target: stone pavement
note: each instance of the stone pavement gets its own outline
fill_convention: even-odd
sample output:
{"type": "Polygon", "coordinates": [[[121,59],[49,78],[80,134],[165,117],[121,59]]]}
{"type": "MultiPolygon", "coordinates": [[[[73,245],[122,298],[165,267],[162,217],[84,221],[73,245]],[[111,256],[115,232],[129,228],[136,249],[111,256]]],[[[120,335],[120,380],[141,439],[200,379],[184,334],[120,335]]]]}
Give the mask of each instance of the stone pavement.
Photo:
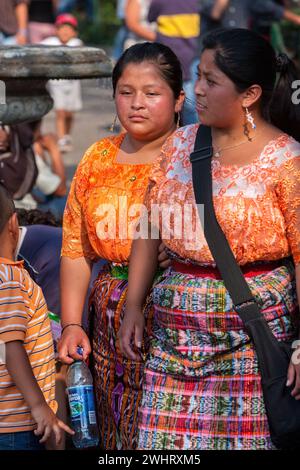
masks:
{"type": "MultiPolygon", "coordinates": [[[[114,116],[114,102],[112,96],[113,93],[110,79],[92,80],[82,80],[83,109],[75,115],[74,125],[72,133],[74,148],[72,152],[63,155],[66,168],[67,179],[69,184],[72,178],[76,168],[86,149],[95,142],[110,133],[109,129],[112,123],[114,116]]],[[[55,114],[53,110],[44,118],[43,125],[43,131],[51,132],[55,132],[55,114]]]]}

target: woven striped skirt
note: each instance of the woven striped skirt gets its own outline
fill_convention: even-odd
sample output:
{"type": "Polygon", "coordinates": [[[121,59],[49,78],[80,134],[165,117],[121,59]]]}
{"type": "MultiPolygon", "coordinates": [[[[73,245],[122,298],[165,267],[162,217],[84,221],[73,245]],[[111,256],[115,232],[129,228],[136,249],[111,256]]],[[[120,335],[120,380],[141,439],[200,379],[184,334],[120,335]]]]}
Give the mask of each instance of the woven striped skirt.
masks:
{"type": "MultiPolygon", "coordinates": [[[[99,274],[94,284],[90,299],[90,324],[92,351],[92,357],[91,366],[94,382],[98,422],[100,434],[100,447],[107,450],[121,449],[125,450],[137,448],[137,428],[138,406],[141,400],[143,372],[143,363],[127,360],[118,352],[117,336],[124,314],[124,308],[127,290],[127,270],[115,268],[112,272],[108,270],[99,274]]],[[[148,320],[146,326],[149,336],[151,320],[151,306],[145,310],[145,316],[148,320]]],[[[146,304],[151,305],[151,301],[146,304]]]]}
{"type": "MultiPolygon", "coordinates": [[[[194,276],[177,272],[170,268],[153,288],[154,319],[149,352],[145,366],[142,400],[139,415],[139,449],[242,450],[260,450],[273,449],[269,433],[256,354],[239,316],[233,309],[231,300],[222,280],[194,276]]],[[[296,299],[293,270],[286,267],[279,267],[271,271],[247,279],[251,289],[262,308],[265,317],[278,340],[291,340],[295,335],[296,299]]]]}

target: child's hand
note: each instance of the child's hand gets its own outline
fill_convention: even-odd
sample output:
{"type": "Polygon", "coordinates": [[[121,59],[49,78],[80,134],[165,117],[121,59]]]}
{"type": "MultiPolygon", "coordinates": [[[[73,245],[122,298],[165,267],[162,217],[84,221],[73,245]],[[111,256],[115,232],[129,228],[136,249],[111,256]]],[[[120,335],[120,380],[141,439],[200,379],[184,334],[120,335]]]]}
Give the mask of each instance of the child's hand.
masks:
{"type": "Polygon", "coordinates": [[[36,406],[31,409],[31,414],[34,420],[37,424],[37,428],[34,432],[36,436],[42,436],[40,443],[45,443],[53,432],[55,436],[55,440],[57,445],[59,445],[61,441],[62,437],[62,431],[65,431],[71,435],[75,434],[73,430],[56,417],[56,416],[49,406],[45,403],[36,406]]]}
{"type": "Polygon", "coordinates": [[[120,349],[122,354],[129,359],[136,361],[141,361],[141,356],[135,352],[132,348],[132,341],[138,350],[141,350],[145,322],[143,313],[141,309],[137,308],[126,307],[124,318],[120,329],[118,333],[119,343],[120,349]]]}

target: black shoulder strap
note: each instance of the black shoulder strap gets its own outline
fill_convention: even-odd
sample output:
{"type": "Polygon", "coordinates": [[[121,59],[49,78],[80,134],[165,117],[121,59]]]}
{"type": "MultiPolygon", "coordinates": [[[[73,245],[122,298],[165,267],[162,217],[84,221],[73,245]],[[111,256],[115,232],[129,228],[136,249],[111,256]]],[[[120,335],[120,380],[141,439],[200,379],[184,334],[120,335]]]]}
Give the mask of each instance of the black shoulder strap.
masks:
{"type": "Polygon", "coordinates": [[[241,317],[246,327],[248,322],[261,317],[260,309],[255,300],[240,268],[236,261],[228,242],[216,218],[213,202],[211,166],[211,161],[213,152],[212,145],[211,128],[200,124],[197,134],[194,151],[190,156],[192,167],[194,192],[196,201],[198,206],[203,206],[204,210],[204,232],[207,243],[223,279],[226,287],[231,297],[236,310],[241,317]]]}
{"type": "Polygon", "coordinates": [[[197,135],[194,151],[190,157],[192,165],[193,182],[195,197],[198,206],[200,219],[202,214],[199,205],[204,205],[204,234],[211,252],[234,304],[234,308],[242,320],[248,333],[255,345],[260,368],[266,378],[276,377],[281,367],[282,374],[286,373],[286,362],[282,355],[282,351],[278,342],[268,325],[254,297],[234,256],[227,240],[216,218],[213,202],[211,162],[213,152],[210,128],[200,125],[197,135]],[[273,359],[266,362],[266,358],[271,354],[273,359]]]}

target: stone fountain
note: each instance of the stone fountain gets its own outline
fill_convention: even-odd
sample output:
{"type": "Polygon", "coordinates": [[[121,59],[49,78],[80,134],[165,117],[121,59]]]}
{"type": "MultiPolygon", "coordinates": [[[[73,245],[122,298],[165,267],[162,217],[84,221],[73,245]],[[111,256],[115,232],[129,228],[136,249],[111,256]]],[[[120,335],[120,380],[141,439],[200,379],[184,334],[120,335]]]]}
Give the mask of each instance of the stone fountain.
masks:
{"type": "Polygon", "coordinates": [[[53,102],[46,88],[46,84],[49,79],[87,79],[111,77],[112,63],[104,51],[98,48],[86,47],[42,46],[9,46],[0,48],[0,119],[1,124],[15,124],[20,122],[37,120],[41,118],[51,110],[53,102]]]}

